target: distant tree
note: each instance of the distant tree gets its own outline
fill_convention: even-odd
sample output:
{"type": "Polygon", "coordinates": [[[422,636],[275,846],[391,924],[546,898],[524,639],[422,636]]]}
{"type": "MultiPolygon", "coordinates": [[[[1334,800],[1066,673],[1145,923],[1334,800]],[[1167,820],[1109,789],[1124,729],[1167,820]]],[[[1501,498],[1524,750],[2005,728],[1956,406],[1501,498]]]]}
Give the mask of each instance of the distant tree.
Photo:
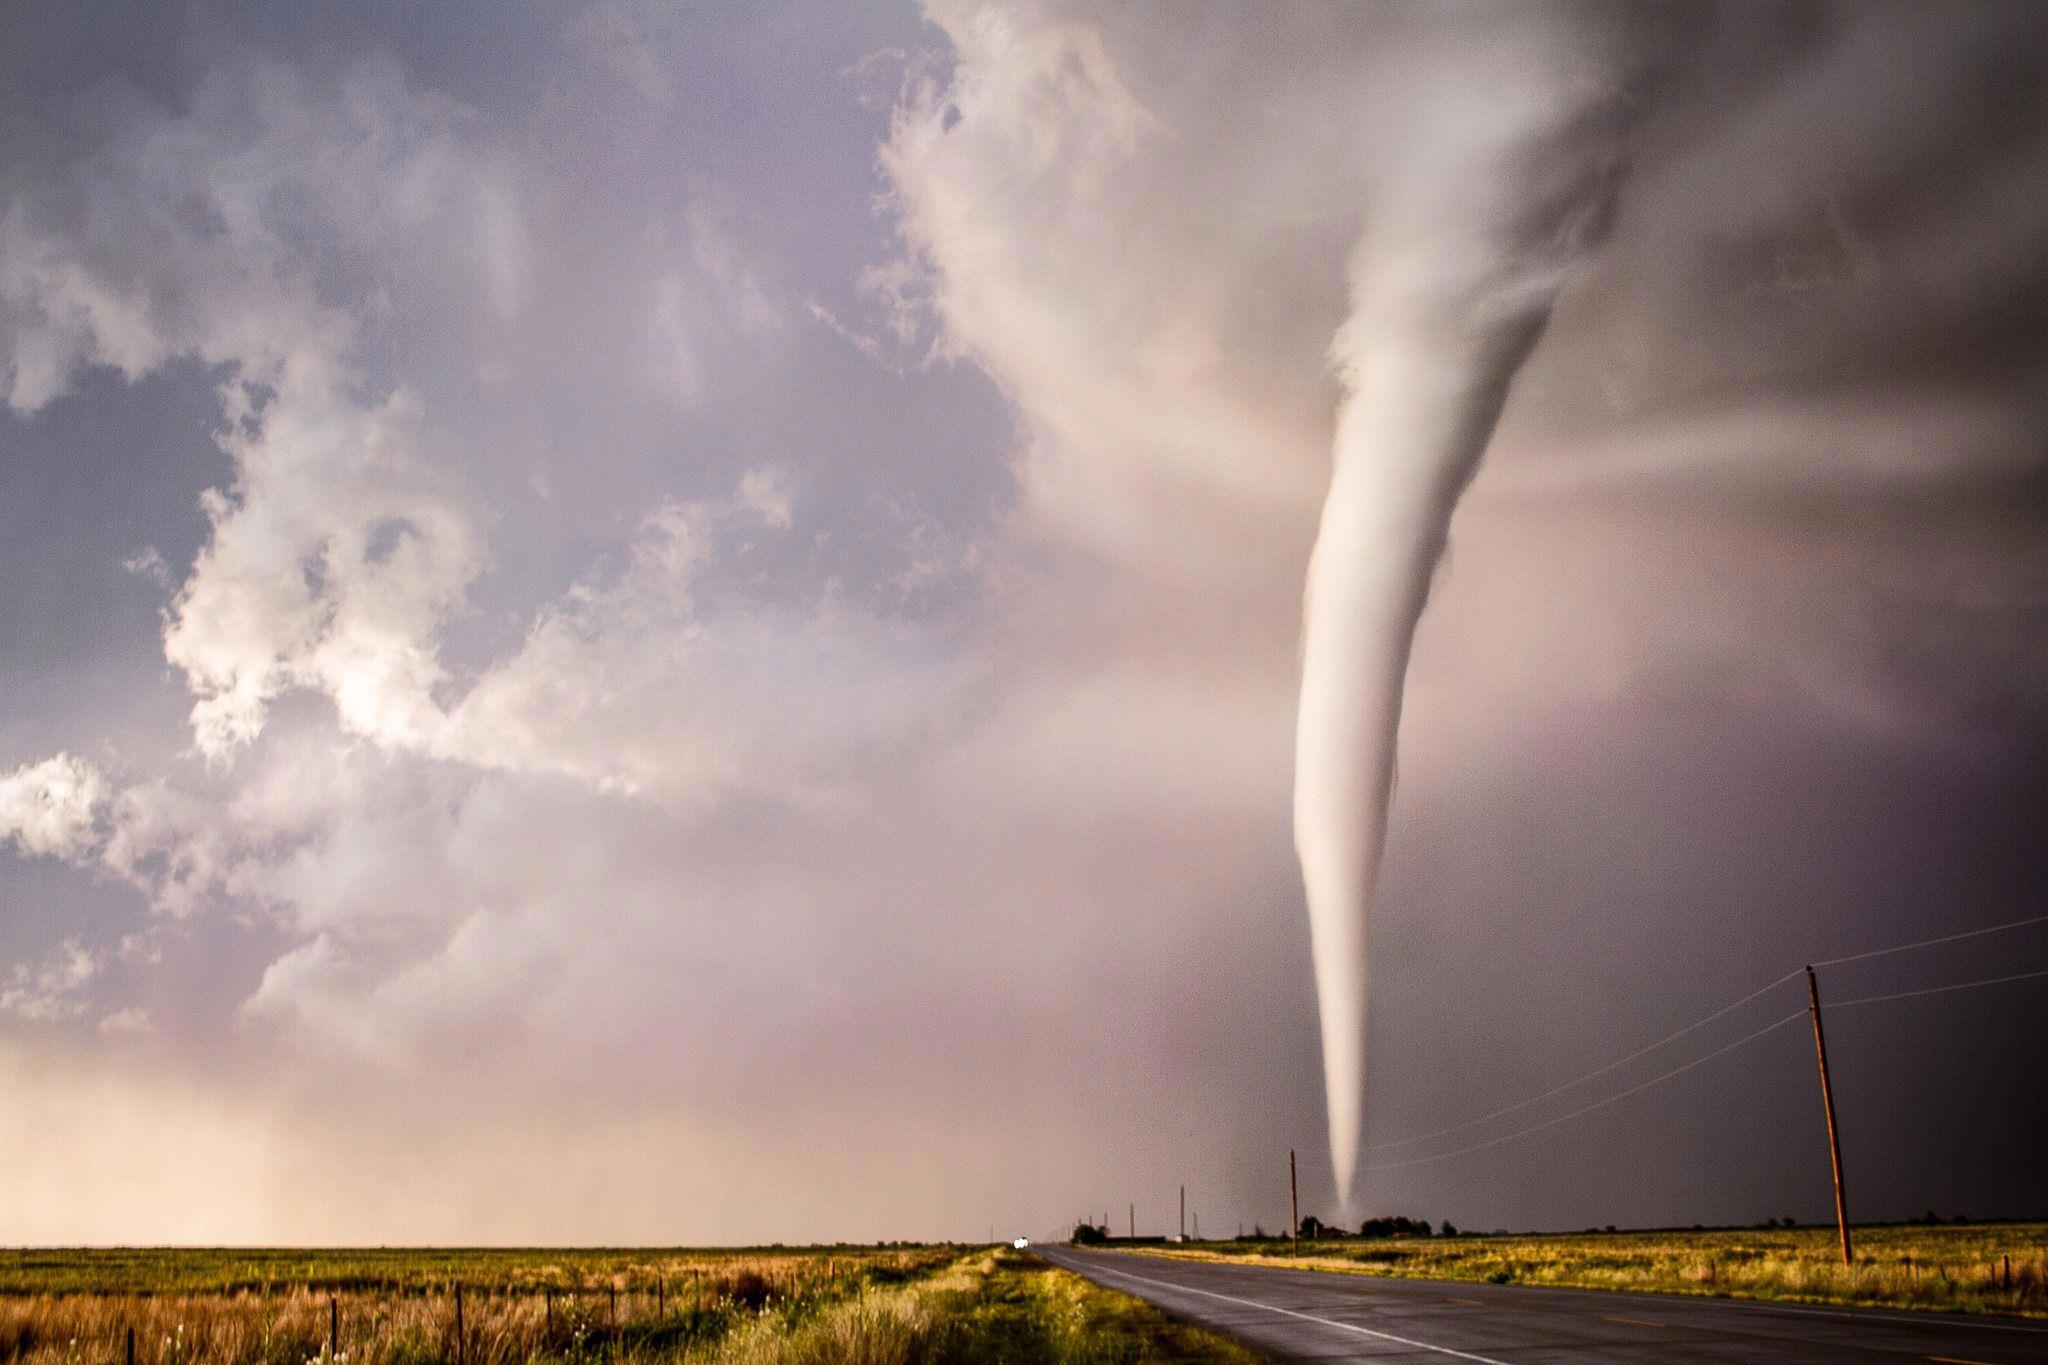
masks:
{"type": "Polygon", "coordinates": [[[1106,1228],[1083,1221],[1077,1224],[1070,1238],[1070,1243],[1076,1245],[1092,1245],[1107,1242],[1108,1236],[1106,1228]]]}
{"type": "Polygon", "coordinates": [[[1400,1216],[1369,1219],[1360,1225],[1358,1236],[1368,1238],[1426,1236],[1432,1235],[1428,1220],[1416,1220],[1400,1216]]]}
{"type": "Polygon", "coordinates": [[[1458,1230],[1455,1225],[1448,1220],[1444,1220],[1441,1225],[1439,1235],[1446,1237],[1455,1237],[1459,1235],[1458,1230]]]}

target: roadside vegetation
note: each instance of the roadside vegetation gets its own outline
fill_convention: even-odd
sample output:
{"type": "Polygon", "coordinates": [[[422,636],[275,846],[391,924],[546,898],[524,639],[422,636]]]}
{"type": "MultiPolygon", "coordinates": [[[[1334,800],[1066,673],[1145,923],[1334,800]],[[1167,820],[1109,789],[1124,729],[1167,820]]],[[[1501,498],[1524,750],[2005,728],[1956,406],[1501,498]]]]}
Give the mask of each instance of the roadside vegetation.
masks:
{"type": "Polygon", "coordinates": [[[131,1330],[135,1360],[150,1365],[221,1362],[225,1365],[510,1365],[514,1362],[699,1362],[704,1365],[940,1364],[1149,1365],[1171,1361],[1242,1365],[1257,1359],[1220,1338],[1173,1321],[1143,1302],[1091,1284],[1020,1252],[955,1247],[732,1252],[479,1251],[425,1252],[12,1251],[0,1254],[0,1359],[35,1365],[106,1365],[127,1360],[131,1330]]]}
{"type": "Polygon", "coordinates": [[[1856,1265],[1844,1268],[1833,1226],[1737,1230],[1370,1238],[1302,1242],[1296,1248],[1287,1238],[1142,1248],[1145,1255],[1277,1265],[1369,1275],[1473,1281],[2048,1317],[2048,1223],[1856,1227],[1856,1265]]]}

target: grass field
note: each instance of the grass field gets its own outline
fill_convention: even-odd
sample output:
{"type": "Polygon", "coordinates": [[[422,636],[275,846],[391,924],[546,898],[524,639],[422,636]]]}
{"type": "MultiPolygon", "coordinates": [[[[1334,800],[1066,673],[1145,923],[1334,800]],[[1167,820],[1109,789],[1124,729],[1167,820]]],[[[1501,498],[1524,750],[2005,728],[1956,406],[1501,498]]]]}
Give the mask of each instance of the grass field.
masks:
{"type": "Polygon", "coordinates": [[[1562,1286],[1966,1312],[2048,1316],[2048,1223],[1873,1227],[1854,1229],[1857,1264],[1844,1268],[1834,1228],[1504,1236],[1467,1236],[1302,1242],[1299,1256],[1287,1240],[1148,1248],[1147,1254],[1294,1266],[1359,1274],[1562,1286]]]}
{"type": "Polygon", "coordinates": [[[11,1251],[0,1253],[0,1360],[87,1365],[126,1361],[131,1330],[136,1360],[157,1365],[200,1361],[250,1365],[404,1365],[574,1361],[907,1365],[917,1362],[1127,1363],[1204,1362],[1239,1365],[1254,1359],[1220,1339],[1170,1321],[1149,1306],[1008,1250],[831,1248],[735,1251],[11,1251]]]}

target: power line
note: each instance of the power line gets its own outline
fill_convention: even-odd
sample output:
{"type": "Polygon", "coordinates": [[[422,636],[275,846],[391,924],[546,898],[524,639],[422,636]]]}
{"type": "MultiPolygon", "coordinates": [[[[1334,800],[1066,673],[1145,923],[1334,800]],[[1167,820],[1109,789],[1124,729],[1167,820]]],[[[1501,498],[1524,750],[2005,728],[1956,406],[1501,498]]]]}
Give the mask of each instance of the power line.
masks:
{"type": "Polygon", "coordinates": [[[1605,1107],[1679,1075],[1764,1036],[1789,1023],[1807,1016],[1807,1010],[1801,1009],[1710,1052],[1613,1095],[1521,1130],[1432,1156],[1372,1166],[1368,1169],[1388,1170],[1433,1163],[1506,1143],[1605,1107]]]}
{"type": "Polygon", "coordinates": [[[1838,965],[1939,945],[2048,922],[2048,913],[1997,925],[1980,928],[1906,944],[1816,961],[1810,964],[1815,967],[1838,965]]]}
{"type": "MultiPolygon", "coordinates": [[[[1426,1133],[1402,1139],[1366,1144],[1365,1151],[1385,1151],[1411,1146],[1468,1129],[1522,1110],[1606,1074],[1663,1047],[1801,975],[1795,970],[1655,1041],[1573,1079],[1490,1112],[1426,1133]]],[[[1819,960],[1810,964],[1816,967],[1840,965],[1954,942],[2048,922],[2048,913],[2018,920],[1885,948],[1819,960]]],[[[1896,996],[1874,997],[1848,1003],[1875,1003],[1879,999],[1905,998],[1906,992],[1896,996]]],[[[1963,987],[1944,987],[1937,990],[1959,989],[1963,987]]]]}
{"type": "MultiPolygon", "coordinates": [[[[1432,1156],[1369,1166],[1375,1170],[1390,1170],[1433,1163],[1502,1144],[1545,1129],[1602,1108],[1672,1078],[1757,1039],[1807,1014],[1802,1009],[1695,1059],[1603,1099],[1523,1129],[1432,1156]]],[[[1867,996],[1831,1002],[1830,1009],[1865,1005],[2048,977],[2048,969],[2026,972],[1926,988],[1867,996]]],[[[1744,1000],[1752,999],[1771,987],[1765,987],[1744,1000]]]]}
{"type": "Polygon", "coordinates": [[[1432,1132],[1404,1139],[1368,1144],[1366,1151],[1385,1150],[1412,1145],[1469,1128],[1523,1109],[1605,1074],[1659,1049],[1792,980],[1802,973],[1795,970],[1648,1045],[1564,1083],[1491,1112],[1432,1132]]]}
{"type": "Polygon", "coordinates": [[[2048,969],[1945,985],[1830,1002],[1829,1007],[1835,1009],[1949,992],[2024,980],[2048,977],[2048,969]]]}

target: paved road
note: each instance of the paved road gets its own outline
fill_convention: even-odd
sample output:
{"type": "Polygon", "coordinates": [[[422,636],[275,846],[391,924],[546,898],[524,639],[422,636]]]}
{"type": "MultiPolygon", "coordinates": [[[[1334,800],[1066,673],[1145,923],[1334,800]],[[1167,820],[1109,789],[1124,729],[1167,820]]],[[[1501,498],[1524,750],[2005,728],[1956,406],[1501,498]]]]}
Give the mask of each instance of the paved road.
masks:
{"type": "Polygon", "coordinates": [[[2006,1365],[2048,1361],[2048,1323],[1874,1310],[1843,1310],[1656,1295],[1397,1279],[1184,1261],[1137,1254],[1039,1247],[1042,1258],[1110,1287],[1143,1297],[1180,1317],[1223,1332],[1277,1360],[1405,1362],[1440,1365],[1457,1360],[1492,1365],[1523,1365],[1530,1362],[1742,1362],[1746,1365],[1778,1365],[1782,1362],[1956,1362],[1962,1365],[2006,1365]]]}

